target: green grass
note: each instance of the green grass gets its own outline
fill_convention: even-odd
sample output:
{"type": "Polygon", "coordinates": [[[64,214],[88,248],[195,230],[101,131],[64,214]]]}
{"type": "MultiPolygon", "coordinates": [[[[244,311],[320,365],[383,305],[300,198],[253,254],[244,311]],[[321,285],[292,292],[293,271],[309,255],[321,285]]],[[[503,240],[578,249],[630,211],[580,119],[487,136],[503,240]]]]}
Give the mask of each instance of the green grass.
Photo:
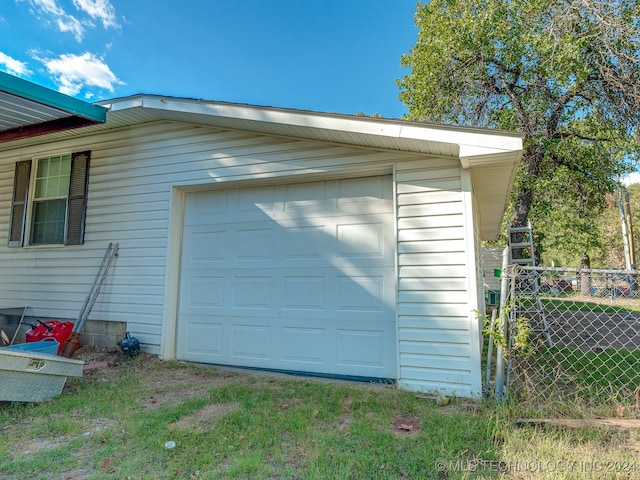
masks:
{"type": "Polygon", "coordinates": [[[535,354],[527,358],[528,367],[538,378],[550,380],[554,378],[553,372],[560,367],[576,386],[593,391],[614,391],[626,389],[632,392],[640,385],[640,371],[638,367],[640,363],[640,350],[612,349],[606,349],[602,351],[583,351],[579,349],[566,347],[541,347],[536,350],[535,354]]]}
{"type": "Polygon", "coordinates": [[[499,478],[494,466],[522,455],[521,448],[530,457],[538,444],[555,457],[564,453],[553,446],[584,444],[588,447],[580,453],[567,450],[567,455],[598,455],[602,458],[625,459],[629,454],[628,441],[634,440],[628,432],[602,433],[598,431],[570,432],[551,429],[548,433],[516,428],[513,419],[521,413],[515,406],[498,406],[487,400],[471,404],[456,399],[447,407],[438,407],[435,402],[388,385],[371,385],[225,373],[209,367],[157,361],[146,354],[114,369],[86,373],[83,379],[74,379],[59,398],[37,404],[0,404],[0,479],[235,479],[260,478],[331,479],[387,479],[499,478]],[[166,441],[175,441],[175,449],[165,449],[166,441]],[[446,463],[443,471],[437,471],[441,461],[446,463]],[[611,449],[613,434],[618,446],[611,449]]]}
{"type": "MultiPolygon", "coordinates": [[[[542,298],[541,301],[544,308],[550,311],[574,311],[599,313],[622,314],[636,313],[640,308],[640,300],[635,303],[622,306],[612,305],[606,303],[602,303],[578,300],[568,297],[566,298],[542,298]]],[[[523,298],[521,301],[523,307],[530,307],[534,305],[534,300],[530,298],[523,298]]]]}

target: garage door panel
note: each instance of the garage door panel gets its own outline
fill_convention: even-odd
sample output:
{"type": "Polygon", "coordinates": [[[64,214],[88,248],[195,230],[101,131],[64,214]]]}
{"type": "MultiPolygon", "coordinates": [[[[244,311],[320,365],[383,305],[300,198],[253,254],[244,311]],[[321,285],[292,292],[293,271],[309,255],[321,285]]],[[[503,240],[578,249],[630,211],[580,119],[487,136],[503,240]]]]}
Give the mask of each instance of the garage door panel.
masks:
{"type": "Polygon", "coordinates": [[[342,276],[337,279],[338,283],[336,303],[336,310],[346,312],[354,313],[358,312],[367,314],[374,313],[388,313],[388,306],[384,303],[385,281],[384,276],[342,276]]]}
{"type": "Polygon", "coordinates": [[[222,358],[224,354],[223,347],[223,332],[224,326],[222,321],[216,321],[208,318],[206,323],[202,323],[202,317],[185,315],[183,318],[186,329],[182,332],[187,338],[188,354],[202,357],[213,360],[222,358]]]}
{"type": "Polygon", "coordinates": [[[250,308],[250,309],[271,310],[274,305],[273,290],[274,292],[274,278],[271,276],[252,276],[243,277],[235,277],[233,280],[233,292],[232,296],[233,300],[231,307],[234,310],[250,308]]]}
{"type": "Polygon", "coordinates": [[[327,202],[327,182],[316,182],[312,183],[291,184],[284,187],[284,212],[294,217],[306,217],[309,210],[313,211],[317,209],[324,210],[328,209],[327,202]]]}
{"type": "Polygon", "coordinates": [[[271,360],[272,353],[271,344],[271,334],[272,326],[261,324],[244,324],[233,324],[231,331],[231,358],[239,360],[241,362],[245,360],[261,360],[259,361],[271,360]]]}
{"type": "Polygon", "coordinates": [[[285,364],[289,364],[298,369],[300,368],[295,365],[305,364],[309,364],[320,367],[327,362],[326,353],[326,329],[314,327],[298,327],[288,326],[281,329],[282,335],[281,334],[282,341],[280,345],[280,360],[285,364]]]}
{"type": "Polygon", "coordinates": [[[394,320],[395,282],[391,271],[381,274],[378,268],[359,269],[353,267],[339,271],[333,268],[313,269],[296,269],[296,275],[288,275],[289,269],[258,269],[252,270],[218,269],[207,275],[207,269],[198,269],[189,272],[182,288],[181,311],[191,314],[217,315],[221,313],[236,316],[262,316],[266,309],[284,317],[299,316],[301,311],[305,311],[309,318],[320,318],[329,314],[337,319],[394,320]]]}
{"type": "Polygon", "coordinates": [[[339,258],[385,258],[384,231],[384,226],[382,222],[360,223],[353,223],[337,224],[337,231],[336,239],[337,247],[337,254],[339,258]]]}
{"type": "Polygon", "coordinates": [[[228,190],[214,190],[216,191],[196,192],[189,193],[190,208],[185,210],[184,223],[185,227],[193,225],[207,225],[224,224],[228,220],[229,206],[228,198],[232,191],[228,190]]]}
{"type": "Polygon", "coordinates": [[[326,225],[319,225],[283,227],[282,237],[284,238],[282,256],[283,260],[292,262],[299,261],[306,263],[310,260],[319,261],[323,260],[326,254],[327,248],[327,238],[326,225]]]}
{"type": "Polygon", "coordinates": [[[367,371],[384,368],[385,363],[389,360],[385,355],[385,334],[388,333],[383,330],[366,330],[359,328],[357,329],[339,329],[337,332],[337,364],[343,366],[361,368],[367,371]]]}
{"type": "Polygon", "coordinates": [[[183,268],[202,267],[209,263],[223,264],[228,256],[227,247],[229,234],[227,231],[211,230],[211,227],[186,227],[184,235],[185,240],[183,250],[189,254],[183,256],[183,268]]]}
{"type": "Polygon", "coordinates": [[[303,276],[298,275],[294,276],[283,276],[283,310],[295,310],[316,311],[325,312],[327,303],[327,282],[325,277],[321,275],[317,275],[303,276]]]}
{"type": "Polygon", "coordinates": [[[347,375],[378,376],[389,370],[388,363],[394,352],[386,347],[388,336],[393,334],[394,325],[390,322],[386,328],[369,328],[356,322],[343,322],[342,326],[325,319],[326,328],[316,327],[306,319],[285,319],[275,322],[268,318],[256,318],[250,323],[243,318],[220,316],[217,323],[203,323],[196,317],[191,317],[187,334],[190,338],[188,352],[192,360],[213,363],[224,363],[254,367],[290,370],[300,370],[303,364],[308,371],[326,371],[326,363],[341,366],[341,373],[347,375]]]}
{"type": "Polygon", "coordinates": [[[235,207],[238,219],[242,221],[253,220],[270,214],[276,210],[276,186],[264,186],[259,187],[237,189],[235,197],[237,200],[235,207]]]}
{"type": "Polygon", "coordinates": [[[199,307],[203,307],[208,309],[215,308],[219,309],[224,307],[225,291],[225,278],[218,276],[201,276],[191,275],[188,281],[188,285],[184,286],[185,292],[185,296],[187,303],[186,308],[199,307]]]}
{"type": "Polygon", "coordinates": [[[377,202],[383,207],[388,205],[386,201],[390,201],[392,197],[392,186],[387,177],[382,176],[370,177],[343,179],[337,181],[337,185],[338,191],[336,197],[339,205],[358,203],[362,203],[369,204],[377,202]]]}
{"type": "Polygon", "coordinates": [[[237,261],[242,262],[264,261],[273,262],[275,251],[275,234],[273,228],[265,228],[255,227],[257,228],[239,229],[233,235],[233,243],[237,261]]]}
{"type": "Polygon", "coordinates": [[[395,258],[393,218],[392,185],[389,176],[253,188],[186,194],[178,321],[178,358],[211,363],[334,374],[392,378],[396,376],[395,289],[395,258]]]}

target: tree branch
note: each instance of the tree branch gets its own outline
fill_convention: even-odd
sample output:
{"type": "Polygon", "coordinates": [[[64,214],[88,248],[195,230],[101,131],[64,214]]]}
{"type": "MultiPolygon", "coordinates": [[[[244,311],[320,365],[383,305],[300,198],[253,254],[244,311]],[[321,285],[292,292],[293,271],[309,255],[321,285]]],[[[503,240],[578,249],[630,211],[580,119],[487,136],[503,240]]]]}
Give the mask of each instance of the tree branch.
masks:
{"type": "Polygon", "coordinates": [[[549,138],[556,139],[561,139],[576,138],[582,140],[593,142],[606,142],[611,141],[611,137],[593,137],[580,134],[576,132],[557,132],[549,138]]]}

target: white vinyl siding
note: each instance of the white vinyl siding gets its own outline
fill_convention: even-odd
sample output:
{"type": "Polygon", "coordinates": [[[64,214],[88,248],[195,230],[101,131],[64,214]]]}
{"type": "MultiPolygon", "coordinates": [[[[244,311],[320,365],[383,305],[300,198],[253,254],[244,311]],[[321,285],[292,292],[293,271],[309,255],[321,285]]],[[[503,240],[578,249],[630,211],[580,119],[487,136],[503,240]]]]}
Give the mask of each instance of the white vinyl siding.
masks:
{"type": "Polygon", "coordinates": [[[398,244],[399,290],[398,295],[399,385],[413,390],[434,391],[465,396],[477,394],[477,361],[470,345],[472,330],[470,323],[470,296],[476,292],[469,292],[467,238],[464,198],[461,183],[461,170],[456,160],[431,159],[427,162],[399,162],[396,166],[398,216],[398,244]]]}
{"type": "Polygon", "coordinates": [[[175,186],[217,185],[238,180],[262,180],[268,182],[296,181],[295,178],[339,178],[346,168],[351,172],[390,173],[394,162],[421,157],[410,153],[361,149],[325,143],[273,137],[185,124],[162,122],[121,129],[98,135],[0,153],[0,201],[6,205],[0,212],[0,234],[7,238],[15,163],[57,151],[91,150],[92,154],[84,245],[60,247],[36,246],[13,250],[0,245],[0,261],[4,267],[0,279],[0,306],[30,306],[28,314],[59,318],[76,318],[92,283],[108,242],[119,242],[120,250],[89,318],[127,322],[129,330],[152,352],[159,353],[163,326],[165,283],[171,189],[175,186]]]}

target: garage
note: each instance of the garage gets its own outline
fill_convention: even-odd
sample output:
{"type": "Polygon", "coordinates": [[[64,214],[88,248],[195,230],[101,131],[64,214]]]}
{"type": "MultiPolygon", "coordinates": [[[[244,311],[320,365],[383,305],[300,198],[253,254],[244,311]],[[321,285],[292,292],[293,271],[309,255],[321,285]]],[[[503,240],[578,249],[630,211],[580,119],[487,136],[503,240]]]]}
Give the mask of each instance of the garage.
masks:
{"type": "Polygon", "coordinates": [[[370,378],[397,378],[394,202],[392,177],[387,175],[310,182],[217,189],[186,193],[184,204],[177,331],[177,358],[190,361],[288,371],[370,378]]]}

